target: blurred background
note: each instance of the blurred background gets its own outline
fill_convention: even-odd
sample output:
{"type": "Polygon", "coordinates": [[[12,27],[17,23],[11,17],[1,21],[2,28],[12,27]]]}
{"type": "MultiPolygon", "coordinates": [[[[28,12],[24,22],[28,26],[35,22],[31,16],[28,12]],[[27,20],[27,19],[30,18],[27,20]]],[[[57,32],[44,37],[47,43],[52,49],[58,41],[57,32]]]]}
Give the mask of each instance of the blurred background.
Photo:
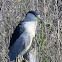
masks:
{"type": "MultiPolygon", "coordinates": [[[[62,0],[0,0],[0,62],[11,62],[9,61],[8,52],[9,50],[8,49],[11,37],[13,32],[15,28],[21,20],[22,22],[27,12],[33,10],[37,11],[45,21],[45,24],[39,24],[39,26],[38,26],[35,38],[34,37],[32,45],[28,51],[24,56],[25,57],[26,57],[29,62],[62,62],[62,0]]],[[[20,62],[21,59],[16,58],[15,61],[12,62],[20,62]]]]}

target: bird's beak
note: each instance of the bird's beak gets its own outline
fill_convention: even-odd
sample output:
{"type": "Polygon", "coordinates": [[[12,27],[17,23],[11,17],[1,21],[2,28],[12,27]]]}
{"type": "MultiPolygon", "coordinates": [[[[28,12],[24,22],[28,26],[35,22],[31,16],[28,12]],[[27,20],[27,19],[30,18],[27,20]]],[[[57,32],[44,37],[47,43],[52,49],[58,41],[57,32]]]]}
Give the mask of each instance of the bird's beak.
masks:
{"type": "Polygon", "coordinates": [[[41,21],[39,22],[44,24],[45,21],[44,20],[41,16],[40,18],[40,15],[37,15],[37,18],[41,21]]]}
{"type": "Polygon", "coordinates": [[[39,17],[38,19],[40,20],[40,23],[44,23],[44,22],[43,18],[39,17]]]}

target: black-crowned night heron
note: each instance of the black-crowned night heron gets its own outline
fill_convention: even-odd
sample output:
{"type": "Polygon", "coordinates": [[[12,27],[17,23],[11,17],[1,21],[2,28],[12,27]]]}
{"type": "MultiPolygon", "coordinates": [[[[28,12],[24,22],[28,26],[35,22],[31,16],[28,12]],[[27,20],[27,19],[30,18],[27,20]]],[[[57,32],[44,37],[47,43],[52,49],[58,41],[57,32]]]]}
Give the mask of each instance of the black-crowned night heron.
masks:
{"type": "Polygon", "coordinates": [[[25,19],[23,20],[25,21],[20,22],[14,31],[14,32],[10,41],[9,52],[10,61],[13,61],[19,54],[24,55],[30,47],[33,39],[34,36],[35,38],[35,33],[37,25],[37,22],[40,21],[41,21],[42,23],[43,19],[39,17],[41,16],[35,11],[29,11],[26,15],[25,19]]]}

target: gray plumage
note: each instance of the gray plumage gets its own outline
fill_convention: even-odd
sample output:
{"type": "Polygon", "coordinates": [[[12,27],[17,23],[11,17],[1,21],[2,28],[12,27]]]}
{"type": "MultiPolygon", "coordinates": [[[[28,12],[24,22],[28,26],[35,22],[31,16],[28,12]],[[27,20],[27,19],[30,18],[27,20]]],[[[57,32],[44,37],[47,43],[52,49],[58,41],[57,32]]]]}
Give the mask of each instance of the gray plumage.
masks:
{"type": "Polygon", "coordinates": [[[23,22],[20,22],[20,23],[16,28],[14,31],[14,32],[10,41],[9,52],[9,56],[11,61],[13,61],[19,54],[24,55],[27,51],[31,45],[33,38],[34,36],[35,38],[35,33],[37,25],[37,20],[39,19],[35,16],[39,15],[37,12],[33,11],[29,11],[26,16],[23,22]]]}

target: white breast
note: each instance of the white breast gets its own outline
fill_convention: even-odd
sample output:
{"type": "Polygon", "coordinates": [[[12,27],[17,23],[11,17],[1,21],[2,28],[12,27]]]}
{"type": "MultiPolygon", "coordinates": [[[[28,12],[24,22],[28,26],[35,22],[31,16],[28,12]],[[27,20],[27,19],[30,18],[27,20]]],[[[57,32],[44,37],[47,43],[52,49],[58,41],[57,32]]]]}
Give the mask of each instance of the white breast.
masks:
{"type": "Polygon", "coordinates": [[[26,30],[29,34],[30,36],[35,37],[35,33],[37,25],[37,22],[25,22],[24,27],[25,25],[26,30]]]}

